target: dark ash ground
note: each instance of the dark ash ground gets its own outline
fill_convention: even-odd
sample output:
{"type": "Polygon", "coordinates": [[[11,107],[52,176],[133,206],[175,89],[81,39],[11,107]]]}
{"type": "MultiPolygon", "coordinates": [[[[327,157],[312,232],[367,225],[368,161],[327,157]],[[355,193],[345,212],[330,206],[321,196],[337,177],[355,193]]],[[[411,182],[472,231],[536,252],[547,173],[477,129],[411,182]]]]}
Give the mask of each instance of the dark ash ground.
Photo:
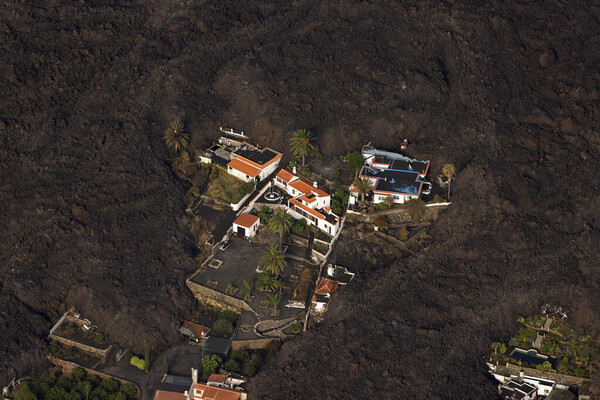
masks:
{"type": "Polygon", "coordinates": [[[250,386],[256,398],[368,397],[437,398],[493,397],[495,390],[481,363],[489,342],[514,331],[516,315],[533,311],[546,302],[563,305],[580,324],[598,326],[599,295],[600,194],[599,189],[600,11],[593,2],[552,0],[543,2],[491,1],[477,7],[461,1],[368,2],[340,1],[249,2],[229,1],[56,2],[4,1],[0,7],[0,227],[0,327],[0,379],[6,381],[41,363],[47,331],[58,316],[72,304],[103,328],[111,339],[140,351],[144,337],[158,349],[178,340],[175,323],[196,305],[183,281],[195,268],[197,255],[184,210],[186,186],[171,171],[161,133],[171,119],[183,119],[193,136],[192,149],[217,136],[219,125],[247,131],[262,144],[286,150],[288,133],[301,126],[314,131],[325,157],[336,157],[368,141],[394,148],[407,136],[413,156],[434,160],[434,175],[445,161],[458,166],[452,206],[432,227],[435,243],[426,251],[402,261],[347,256],[356,242],[341,243],[335,255],[360,275],[336,300],[325,323],[287,345],[250,386]]]}

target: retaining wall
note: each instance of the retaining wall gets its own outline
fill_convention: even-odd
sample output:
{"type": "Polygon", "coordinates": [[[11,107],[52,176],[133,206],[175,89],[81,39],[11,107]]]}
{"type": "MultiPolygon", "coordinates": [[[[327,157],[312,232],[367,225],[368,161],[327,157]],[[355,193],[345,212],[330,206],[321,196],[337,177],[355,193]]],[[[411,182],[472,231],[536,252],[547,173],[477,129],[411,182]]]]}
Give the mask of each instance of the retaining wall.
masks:
{"type": "Polygon", "coordinates": [[[136,383],[120,378],[116,376],[107,374],[99,371],[84,367],[76,363],[60,359],[52,355],[48,355],[47,358],[50,362],[63,369],[63,371],[69,371],[75,368],[81,368],[89,374],[96,375],[104,379],[109,379],[111,378],[125,384],[129,384],[135,387],[140,395],[141,399],[141,393],[140,389],[136,383]]]}
{"type": "Polygon", "coordinates": [[[234,311],[239,313],[243,310],[253,312],[250,306],[245,302],[243,300],[232,297],[189,280],[186,283],[188,287],[199,301],[218,308],[234,311]]]}
{"type": "Polygon", "coordinates": [[[49,337],[67,346],[79,348],[81,350],[98,356],[102,358],[105,357],[112,347],[110,344],[106,349],[101,349],[97,348],[72,340],[54,334],[50,334],[49,337]]]}
{"type": "Polygon", "coordinates": [[[526,368],[508,363],[504,366],[500,365],[495,367],[497,373],[514,375],[519,376],[519,373],[522,369],[526,375],[553,380],[557,383],[568,386],[580,386],[582,383],[591,381],[590,379],[584,378],[552,372],[546,372],[531,368],[526,368]]]}
{"type": "Polygon", "coordinates": [[[277,338],[264,338],[266,339],[242,340],[238,340],[232,341],[232,351],[235,351],[241,348],[254,350],[267,348],[268,344],[281,340],[277,338]]]}

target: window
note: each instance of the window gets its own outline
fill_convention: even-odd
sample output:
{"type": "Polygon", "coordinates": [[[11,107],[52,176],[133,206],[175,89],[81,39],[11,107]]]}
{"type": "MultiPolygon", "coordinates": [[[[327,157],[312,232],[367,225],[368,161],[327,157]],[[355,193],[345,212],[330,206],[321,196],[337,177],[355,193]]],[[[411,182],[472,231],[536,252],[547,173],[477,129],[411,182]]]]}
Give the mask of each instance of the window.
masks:
{"type": "Polygon", "coordinates": [[[397,195],[393,195],[394,200],[395,199],[399,199],[400,197],[397,195]]]}
{"type": "Polygon", "coordinates": [[[197,396],[202,396],[203,394],[203,390],[197,389],[194,390],[194,395],[197,396]]]}

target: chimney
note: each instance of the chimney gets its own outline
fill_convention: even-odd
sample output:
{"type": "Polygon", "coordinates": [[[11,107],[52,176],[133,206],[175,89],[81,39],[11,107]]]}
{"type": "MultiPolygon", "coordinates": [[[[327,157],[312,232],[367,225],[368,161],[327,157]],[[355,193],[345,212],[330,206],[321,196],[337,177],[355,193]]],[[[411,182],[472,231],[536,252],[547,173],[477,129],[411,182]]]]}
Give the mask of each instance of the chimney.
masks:
{"type": "Polygon", "coordinates": [[[297,169],[294,165],[292,172],[293,170],[293,174],[295,174],[296,176],[297,172],[297,169]]]}
{"type": "Polygon", "coordinates": [[[335,269],[332,264],[329,264],[327,268],[327,274],[332,277],[334,276],[335,269]]]}
{"type": "Polygon", "coordinates": [[[198,382],[198,370],[193,368],[192,369],[192,377],[193,385],[196,385],[198,382]]]}
{"type": "Polygon", "coordinates": [[[522,369],[521,371],[520,369],[519,376],[521,378],[523,378],[525,373],[526,372],[522,369]]]}
{"type": "Polygon", "coordinates": [[[318,188],[318,184],[317,181],[314,181],[313,184],[314,188],[318,188]]]}

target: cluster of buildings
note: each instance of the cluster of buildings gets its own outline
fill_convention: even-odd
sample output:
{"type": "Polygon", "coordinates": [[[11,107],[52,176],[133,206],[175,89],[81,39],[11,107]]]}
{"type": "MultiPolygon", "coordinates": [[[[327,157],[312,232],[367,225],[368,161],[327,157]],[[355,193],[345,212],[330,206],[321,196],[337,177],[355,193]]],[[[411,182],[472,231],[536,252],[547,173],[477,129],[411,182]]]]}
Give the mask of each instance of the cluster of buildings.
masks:
{"type": "Polygon", "coordinates": [[[340,286],[346,285],[354,278],[355,274],[340,266],[334,266],[329,264],[323,277],[320,278],[316,283],[316,285],[311,302],[311,309],[315,315],[320,316],[326,311],[332,294],[336,292],[340,286]]]}
{"type": "Polygon", "coordinates": [[[198,370],[192,369],[191,377],[182,377],[170,375],[165,376],[160,389],[156,391],[153,400],[247,400],[247,394],[240,385],[244,384],[244,380],[235,378],[229,375],[221,374],[214,374],[210,375],[206,383],[198,382],[198,370]]]}
{"type": "MultiPolygon", "coordinates": [[[[372,181],[373,190],[373,202],[377,204],[383,202],[385,198],[391,197],[396,204],[402,204],[409,200],[418,198],[423,194],[429,194],[432,184],[425,181],[431,161],[422,161],[411,159],[400,154],[377,149],[370,145],[365,145],[361,152],[366,164],[361,168],[358,177],[372,181]]],[[[350,188],[351,197],[357,198],[360,192],[354,184],[350,188]]]]}

